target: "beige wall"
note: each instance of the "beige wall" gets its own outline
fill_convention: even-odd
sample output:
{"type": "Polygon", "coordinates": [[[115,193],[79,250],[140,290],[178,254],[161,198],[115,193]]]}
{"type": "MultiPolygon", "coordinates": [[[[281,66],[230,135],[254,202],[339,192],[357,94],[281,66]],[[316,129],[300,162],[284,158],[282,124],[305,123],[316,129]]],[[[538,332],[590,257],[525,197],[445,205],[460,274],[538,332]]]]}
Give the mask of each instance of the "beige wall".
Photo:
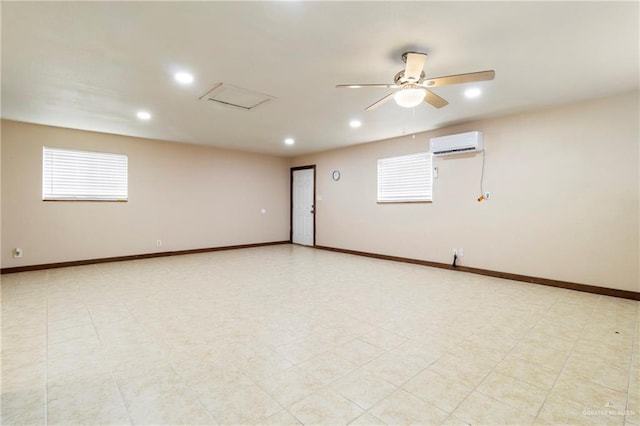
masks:
{"type": "Polygon", "coordinates": [[[2,183],[2,268],[8,267],[157,252],[289,240],[289,159],[235,152],[191,145],[165,142],[6,121],[2,121],[1,135],[2,183]],[[129,201],[125,203],[81,202],[41,202],[42,145],[56,147],[125,153],[129,158],[129,201]],[[14,259],[11,254],[14,247],[24,248],[23,259],[14,259]],[[162,247],[156,247],[156,239],[162,239],[162,247]],[[263,207],[268,211],[265,215],[260,212],[263,207]]]}
{"type": "Polygon", "coordinates": [[[371,143],[293,159],[285,159],[195,146],[13,122],[2,120],[1,161],[2,268],[8,267],[155,252],[285,240],[289,237],[289,166],[317,164],[317,244],[327,246],[450,263],[452,247],[465,249],[461,265],[640,292],[640,214],[638,92],[631,93],[547,110],[483,121],[397,139],[371,143]],[[129,159],[129,203],[41,202],[41,146],[47,146],[128,153],[129,159]],[[426,150],[429,137],[471,130],[483,130],[486,149],[485,191],[491,191],[491,200],[477,203],[482,155],[435,158],[439,171],[432,204],[377,205],[376,201],[376,159],[426,150]],[[23,247],[23,259],[12,258],[13,247],[23,247]],[[332,182],[331,173],[336,168],[343,173],[340,181],[332,182]],[[162,247],[155,247],[157,238],[163,241],[162,247]]]}
{"type": "Polygon", "coordinates": [[[639,292],[639,123],[638,91],[621,95],[532,113],[476,122],[407,137],[361,145],[293,159],[292,166],[317,164],[317,172],[317,245],[328,246],[447,263],[452,262],[452,248],[463,248],[465,254],[460,263],[467,266],[639,292]],[[483,130],[486,150],[484,189],[491,192],[490,200],[478,204],[482,155],[436,158],[433,164],[439,168],[439,177],[435,180],[434,203],[428,204],[376,205],[376,160],[383,157],[425,151],[430,137],[472,130],[483,130]],[[333,169],[341,170],[342,178],[337,183],[330,180],[333,169]]]}

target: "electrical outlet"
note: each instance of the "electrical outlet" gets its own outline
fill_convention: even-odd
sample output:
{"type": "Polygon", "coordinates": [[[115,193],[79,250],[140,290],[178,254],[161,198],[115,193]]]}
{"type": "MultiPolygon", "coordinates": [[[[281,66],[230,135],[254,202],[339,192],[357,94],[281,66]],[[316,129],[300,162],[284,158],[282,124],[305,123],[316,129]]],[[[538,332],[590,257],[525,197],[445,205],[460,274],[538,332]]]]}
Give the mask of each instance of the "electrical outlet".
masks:
{"type": "Polygon", "coordinates": [[[484,193],[484,197],[486,200],[490,199],[490,191],[489,193],[488,191],[484,193]]]}
{"type": "Polygon", "coordinates": [[[158,239],[157,241],[156,239],[156,246],[158,247],[162,246],[162,240],[158,239]]]}

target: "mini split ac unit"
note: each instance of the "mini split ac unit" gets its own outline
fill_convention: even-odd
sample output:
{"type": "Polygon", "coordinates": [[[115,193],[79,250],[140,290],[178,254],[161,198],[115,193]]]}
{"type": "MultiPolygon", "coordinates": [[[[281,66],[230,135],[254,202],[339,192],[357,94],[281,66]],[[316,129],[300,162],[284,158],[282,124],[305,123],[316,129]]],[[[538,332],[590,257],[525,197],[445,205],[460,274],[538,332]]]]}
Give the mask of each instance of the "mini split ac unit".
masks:
{"type": "Polygon", "coordinates": [[[479,152],[483,150],[483,134],[479,131],[474,131],[457,134],[433,138],[430,139],[430,152],[435,156],[441,156],[459,154],[479,152]]]}

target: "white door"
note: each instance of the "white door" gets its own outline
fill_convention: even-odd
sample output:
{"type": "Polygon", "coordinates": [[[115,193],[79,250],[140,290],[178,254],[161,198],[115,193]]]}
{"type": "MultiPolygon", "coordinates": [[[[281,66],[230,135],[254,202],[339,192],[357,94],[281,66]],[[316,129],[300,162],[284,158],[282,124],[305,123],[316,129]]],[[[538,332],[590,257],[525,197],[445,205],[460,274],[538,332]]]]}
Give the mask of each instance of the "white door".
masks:
{"type": "Polygon", "coordinates": [[[314,246],[314,187],[315,169],[309,168],[305,169],[293,170],[292,177],[292,242],[298,244],[314,246]]]}

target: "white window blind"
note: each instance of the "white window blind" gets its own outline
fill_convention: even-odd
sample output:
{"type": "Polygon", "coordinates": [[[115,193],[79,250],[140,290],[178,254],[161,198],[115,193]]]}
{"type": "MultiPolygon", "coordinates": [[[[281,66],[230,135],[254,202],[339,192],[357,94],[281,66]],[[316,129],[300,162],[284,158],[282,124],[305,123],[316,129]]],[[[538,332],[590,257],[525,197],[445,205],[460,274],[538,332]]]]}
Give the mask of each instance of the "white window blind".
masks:
{"type": "Polygon", "coordinates": [[[432,202],[432,157],[431,153],[426,152],[401,156],[378,159],[378,202],[382,203],[405,202],[432,202]]]}
{"type": "Polygon", "coordinates": [[[81,200],[104,201],[126,201],[128,197],[128,156],[120,154],[83,151],[43,147],[43,200],[81,200]]]}

